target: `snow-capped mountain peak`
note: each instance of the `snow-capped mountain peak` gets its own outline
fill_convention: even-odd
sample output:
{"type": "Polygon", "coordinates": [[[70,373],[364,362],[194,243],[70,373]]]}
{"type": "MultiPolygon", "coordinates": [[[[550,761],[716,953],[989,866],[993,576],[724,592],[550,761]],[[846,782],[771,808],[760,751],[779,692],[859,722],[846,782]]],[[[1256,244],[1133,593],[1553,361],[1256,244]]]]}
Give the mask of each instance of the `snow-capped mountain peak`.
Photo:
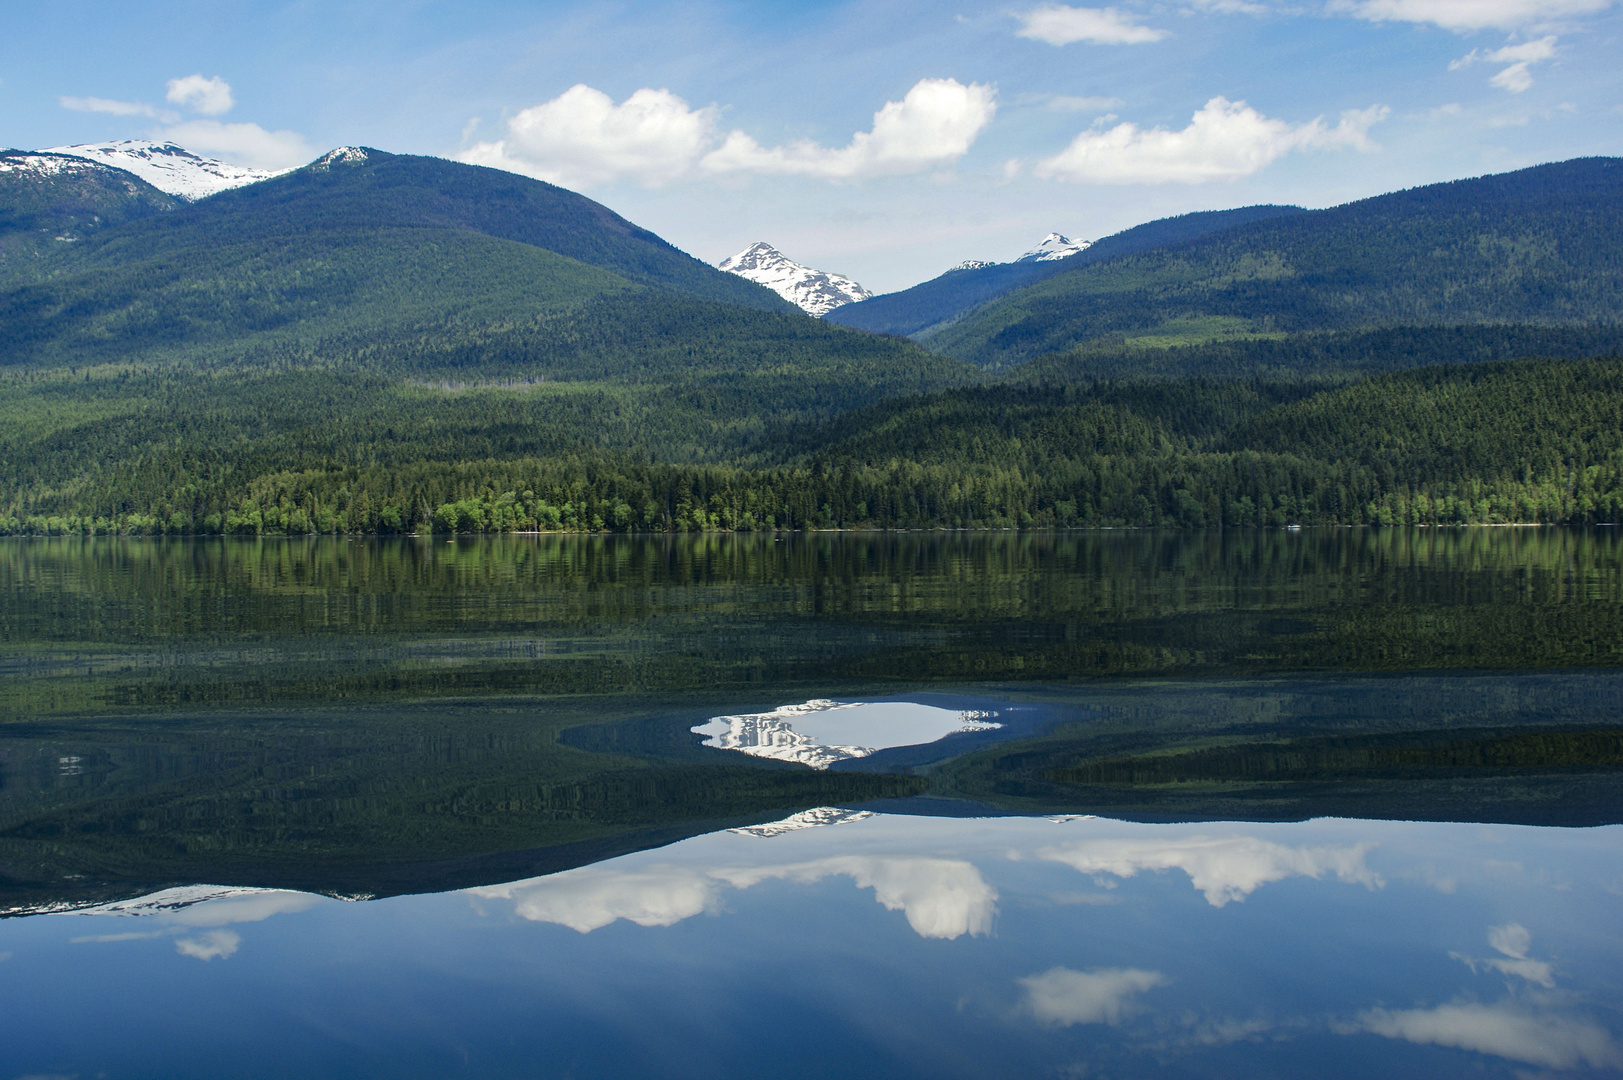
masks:
{"type": "Polygon", "coordinates": [[[1015,262],[1044,262],[1062,259],[1080,252],[1091,246],[1092,241],[1074,241],[1058,233],[1051,232],[1036,246],[1019,257],[1015,262]]]}
{"type": "Polygon", "coordinates": [[[364,148],[352,146],[340,146],[330,151],[312,163],[309,168],[318,171],[328,171],[333,165],[342,164],[358,165],[367,161],[368,156],[364,148]]]}
{"type": "Polygon", "coordinates": [[[125,170],[164,192],[191,201],[271,177],[273,172],[248,168],[195,154],[173,143],[137,140],[54,147],[41,153],[66,155],[125,170]]]}
{"type": "Polygon", "coordinates": [[[873,294],[861,285],[841,275],[815,270],[794,262],[766,242],[759,242],[717,264],[720,270],[738,275],[766,286],[812,315],[820,317],[837,307],[869,298],[873,294]]]}
{"type": "Polygon", "coordinates": [[[990,262],[976,259],[970,259],[950,268],[949,272],[983,269],[992,266],[999,265],[994,262],[990,262]]]}

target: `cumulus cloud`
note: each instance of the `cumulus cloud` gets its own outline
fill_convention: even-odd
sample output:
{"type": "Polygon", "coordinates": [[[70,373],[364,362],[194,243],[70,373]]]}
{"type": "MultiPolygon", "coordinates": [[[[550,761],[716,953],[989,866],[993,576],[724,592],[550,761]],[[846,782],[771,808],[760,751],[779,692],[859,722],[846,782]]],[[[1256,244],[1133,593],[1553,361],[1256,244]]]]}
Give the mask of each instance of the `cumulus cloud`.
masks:
{"type": "Polygon", "coordinates": [[[191,120],[164,128],[161,137],[195,152],[217,155],[252,167],[273,170],[289,168],[306,163],[315,156],[316,151],[301,134],[288,130],[268,131],[256,124],[247,122],[227,123],[215,120],[191,120]]]}
{"type": "Polygon", "coordinates": [[[1347,1030],[1368,1032],[1413,1043],[1445,1046],[1496,1056],[1543,1068],[1568,1069],[1584,1064],[1596,1069],[1623,1066],[1623,1057],[1608,1031],[1592,1023],[1548,1012],[1533,1012],[1506,1001],[1493,1005],[1454,1003],[1430,1009],[1397,1010],[1373,1009],[1360,1014],[1357,1024],[1347,1030]]]}
{"type": "Polygon", "coordinates": [[[226,930],[212,930],[192,938],[180,938],[175,941],[176,951],[182,955],[189,956],[205,961],[230,957],[238,950],[241,940],[240,936],[234,932],[226,930]]]}
{"type": "Polygon", "coordinates": [[[516,171],[565,186],[582,187],[627,177],[652,187],[689,173],[714,136],[716,110],[712,107],[692,109],[684,100],[664,89],[639,89],[618,106],[607,94],[579,83],[556,98],[524,110],[508,119],[506,139],[478,143],[460,155],[463,161],[516,171]]]}
{"type": "Polygon", "coordinates": [[[59,98],[60,107],[71,110],[100,113],[118,116],[140,116],[157,118],[159,114],[152,106],[143,103],[129,102],[93,97],[80,97],[64,96],[59,98]]]}
{"type": "Polygon", "coordinates": [[[1489,51],[1475,50],[1463,57],[1450,63],[1449,70],[1457,70],[1479,62],[1507,65],[1490,79],[1490,84],[1515,93],[1523,92],[1534,84],[1529,69],[1532,64],[1552,59],[1557,53],[1555,35],[1489,51]]]}
{"type": "Polygon", "coordinates": [[[1025,990],[1023,1005],[1040,1023],[1052,1026],[1069,1026],[1081,1024],[1116,1024],[1137,1010],[1136,996],[1168,982],[1160,972],[1135,969],[1097,969],[1081,972],[1057,966],[1047,972],[1016,980],[1025,990]]]}
{"type": "Polygon", "coordinates": [[[1262,885],[1298,875],[1319,879],[1330,873],[1344,882],[1361,884],[1370,889],[1382,887],[1382,879],[1365,865],[1367,843],[1346,847],[1306,847],[1294,848],[1245,836],[1215,837],[1196,836],[1185,839],[1151,840],[1097,840],[1039,850],[1038,857],[1068,865],[1084,873],[1131,877],[1142,871],[1182,870],[1213,907],[1222,907],[1232,901],[1242,901],[1262,885]]]}
{"type": "Polygon", "coordinates": [[[622,919],[644,926],[667,926],[718,908],[722,888],[748,889],[769,879],[809,883],[833,876],[850,876],[859,888],[873,888],[878,902],[889,910],[902,910],[912,929],[923,937],[948,939],[989,933],[998,896],[972,865],[964,861],[912,856],[886,857],[845,856],[779,866],[697,869],[663,865],[634,870],[603,866],[581,868],[538,879],[470,890],[472,896],[513,901],[520,918],[564,925],[584,934],[622,919]]]}
{"type": "Polygon", "coordinates": [[[1601,12],[1612,6],[1612,0],[1350,0],[1333,6],[1357,17],[1376,22],[1393,21],[1431,24],[1458,32],[1467,32],[1493,28],[1512,30],[1525,26],[1601,12]]]}
{"type": "Polygon", "coordinates": [[[206,78],[199,73],[187,76],[168,80],[166,98],[168,102],[208,116],[218,116],[230,111],[235,103],[230,86],[222,78],[215,76],[206,78]]]}
{"type": "Polygon", "coordinates": [[[1136,23],[1131,16],[1112,7],[1100,8],[1077,8],[1064,5],[1046,5],[1016,16],[1022,24],[1016,32],[1018,36],[1059,46],[1081,41],[1097,44],[1135,44],[1159,41],[1167,36],[1166,32],[1136,23]]]}
{"type": "Polygon", "coordinates": [[[1082,131],[1063,152],[1037,163],[1037,176],[1070,181],[1117,184],[1174,182],[1191,183],[1237,179],[1254,173],[1289,152],[1311,149],[1351,148],[1368,151],[1375,148],[1368,138],[1368,129],[1390,114],[1384,105],[1344,112],[1335,127],[1320,118],[1298,125],[1265,116],[1243,102],[1232,102],[1221,96],[1210,99],[1183,130],[1142,129],[1129,121],[1107,129],[1082,131]]]}
{"type": "Polygon", "coordinates": [[[506,169],[569,187],[588,187],[626,178],[651,187],[698,173],[709,175],[745,174],[798,175],[840,179],[913,172],[954,161],[967,151],[995,111],[995,90],[978,84],[965,86],[951,79],[925,79],[916,84],[901,101],[888,102],[875,115],[872,131],[857,133],[845,148],[827,148],[808,141],[766,148],[741,130],[720,136],[716,107],[695,108],[667,90],[640,89],[617,106],[606,93],[578,84],[554,99],[518,113],[508,121],[505,139],[475,144],[458,156],[466,162],[506,169]]]}
{"type": "Polygon", "coordinates": [[[806,140],[768,149],[741,131],[732,131],[720,147],[706,155],[700,166],[707,172],[803,175],[833,179],[852,179],[878,175],[916,172],[955,161],[966,153],[995,113],[995,89],[981,84],[962,85],[953,79],[924,79],[915,84],[901,101],[888,102],[875,114],[872,131],[856,133],[848,146],[832,150],[806,140]]]}

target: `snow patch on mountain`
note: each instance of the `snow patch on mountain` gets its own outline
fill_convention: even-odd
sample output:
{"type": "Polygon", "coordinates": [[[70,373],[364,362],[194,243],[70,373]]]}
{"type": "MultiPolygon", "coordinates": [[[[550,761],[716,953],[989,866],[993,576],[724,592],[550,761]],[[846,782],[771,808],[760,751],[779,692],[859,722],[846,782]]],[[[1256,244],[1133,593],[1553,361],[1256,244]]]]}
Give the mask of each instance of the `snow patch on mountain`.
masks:
{"type": "Polygon", "coordinates": [[[95,163],[76,157],[48,151],[33,152],[7,151],[0,158],[0,173],[15,173],[39,176],[50,176],[86,172],[102,167],[95,163]]]}
{"type": "Polygon", "coordinates": [[[982,269],[997,265],[997,263],[974,259],[970,259],[950,268],[948,272],[972,270],[982,269]]]}
{"type": "Polygon", "coordinates": [[[40,153],[66,155],[128,171],[160,190],[188,201],[193,201],[230,189],[256,182],[278,174],[269,171],[253,169],[198,155],[172,143],[141,140],[122,141],[54,147],[40,153]]]}
{"type": "Polygon", "coordinates": [[[1059,260],[1078,253],[1091,246],[1092,241],[1074,241],[1056,232],[1050,232],[1039,244],[1022,255],[1014,262],[1043,262],[1059,260]]]}
{"type": "Polygon", "coordinates": [[[840,306],[869,298],[873,294],[861,285],[841,275],[815,270],[794,262],[767,243],[759,242],[717,264],[720,270],[738,275],[765,286],[818,318],[840,306]]]}
{"type": "Polygon", "coordinates": [[[311,164],[309,168],[315,171],[328,171],[333,165],[340,164],[356,165],[361,164],[368,160],[368,156],[364,148],[352,146],[341,146],[330,151],[311,164]]]}

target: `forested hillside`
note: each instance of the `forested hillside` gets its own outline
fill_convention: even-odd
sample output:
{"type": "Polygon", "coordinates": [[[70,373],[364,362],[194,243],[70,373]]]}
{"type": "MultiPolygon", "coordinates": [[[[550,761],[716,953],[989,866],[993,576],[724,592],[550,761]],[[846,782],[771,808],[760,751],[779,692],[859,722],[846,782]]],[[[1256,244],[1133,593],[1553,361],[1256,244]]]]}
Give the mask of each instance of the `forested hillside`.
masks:
{"type": "Polygon", "coordinates": [[[1077,267],[1002,297],[927,339],[932,348],[992,369],[1110,337],[1161,343],[1376,327],[1481,324],[1616,324],[1623,309],[1623,159],[1590,158],[1389,194],[1337,207],[1238,226],[1199,239],[1077,267]]]}
{"type": "MultiPolygon", "coordinates": [[[[463,329],[569,308],[594,297],[650,289],[765,311],[789,311],[789,306],[765,288],[707,266],[581,195],[512,174],[434,159],[348,148],[302,169],[155,215],[131,215],[37,261],[37,272],[0,292],[0,363],[81,365],[132,358],[226,362],[263,352],[308,349],[335,339],[391,338],[451,327],[463,329]]],[[[77,203],[60,191],[56,204],[37,212],[61,217],[77,203]]],[[[29,208],[20,198],[6,205],[13,214],[29,208]]],[[[112,175],[121,171],[79,163],[112,175]]]]}
{"type": "Polygon", "coordinates": [[[914,287],[836,308],[824,316],[828,321],[874,332],[913,335],[960,318],[979,306],[1016,289],[1084,265],[1186,241],[1243,224],[1301,212],[1301,207],[1263,205],[1224,211],[1197,212],[1149,222],[1100,239],[1081,252],[1059,260],[1004,263],[970,269],[953,270],[914,287]]]}
{"type": "Polygon", "coordinates": [[[64,155],[0,150],[0,285],[39,277],[68,248],[104,228],[177,208],[182,203],[126,171],[64,155]]]}
{"type": "Polygon", "coordinates": [[[12,233],[35,247],[0,299],[0,533],[308,534],[318,532],[590,531],[851,528],[1146,526],[1615,521],[1623,511],[1623,333],[1618,317],[1618,162],[1597,159],[1409,192],[1315,214],[1268,208],[1155,222],[1094,246],[1102,256],[988,305],[950,334],[1010,315],[972,365],[907,341],[812,320],[757,285],[706,267],[591,201],[542,183],[453,163],[345,149],[293,173],[181,206],[105,169],[0,192],[12,233]]]}
{"type": "Polygon", "coordinates": [[[1521,361],[1420,368],[1332,386],[1301,380],[1161,380],[964,388],[902,399],[836,417],[822,426],[766,408],[772,389],[725,421],[727,393],[713,387],[639,394],[601,384],[452,389],[317,372],[182,379],[173,373],[113,378],[93,397],[73,379],[10,380],[3,385],[0,532],[278,533],[548,529],[600,531],[863,527],[1242,526],[1616,521],[1623,513],[1623,359],[1578,361],[1521,361]],[[734,447],[705,461],[681,460],[686,448],[734,447]]]}

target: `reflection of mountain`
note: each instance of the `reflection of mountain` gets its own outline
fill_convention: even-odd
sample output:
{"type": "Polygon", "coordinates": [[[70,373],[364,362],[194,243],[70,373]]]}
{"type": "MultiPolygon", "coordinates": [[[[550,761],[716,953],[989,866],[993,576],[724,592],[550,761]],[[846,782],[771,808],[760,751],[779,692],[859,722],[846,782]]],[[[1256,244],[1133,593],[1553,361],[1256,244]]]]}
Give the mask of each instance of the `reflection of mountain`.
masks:
{"type": "Polygon", "coordinates": [[[817,769],[874,755],[878,750],[934,744],[951,735],[996,731],[1004,726],[992,719],[996,711],[951,709],[912,701],[839,702],[819,699],[781,707],[767,713],[721,716],[691,730],[708,736],[705,746],[741,752],[752,756],[801,764],[817,769]],[[849,744],[846,739],[861,738],[862,745],[849,744]]]}

